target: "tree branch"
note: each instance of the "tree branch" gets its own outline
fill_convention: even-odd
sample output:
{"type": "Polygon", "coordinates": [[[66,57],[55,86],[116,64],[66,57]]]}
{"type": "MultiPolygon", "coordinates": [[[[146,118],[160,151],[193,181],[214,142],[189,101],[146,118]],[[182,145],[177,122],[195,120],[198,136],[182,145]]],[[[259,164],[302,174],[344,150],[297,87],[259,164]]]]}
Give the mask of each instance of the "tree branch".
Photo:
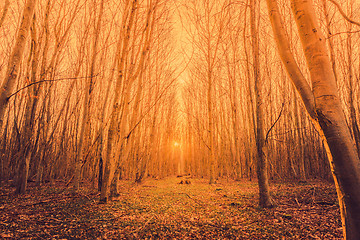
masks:
{"type": "Polygon", "coordinates": [[[350,17],[347,17],[345,13],[342,9],[340,5],[334,0],[328,0],[332,3],[337,7],[340,13],[345,19],[346,20],[349,22],[358,26],[360,26],[360,23],[354,20],[349,18],[350,17]]]}
{"type": "Polygon", "coordinates": [[[100,74],[96,74],[98,75],[83,77],[67,78],[54,79],[50,80],[43,80],[31,83],[22,88],[19,89],[13,93],[9,96],[8,96],[6,100],[8,101],[11,97],[15,95],[21,91],[31,86],[45,82],[53,82],[67,80],[74,80],[81,79],[92,78],[97,76],[100,74]]]}
{"type": "Polygon", "coordinates": [[[350,34],[359,33],[360,31],[360,30],[356,30],[358,31],[352,31],[340,32],[333,34],[331,34],[331,35],[326,38],[329,39],[337,35],[344,34],[350,34]]]}
{"type": "Polygon", "coordinates": [[[268,141],[268,138],[271,131],[279,120],[282,114],[284,108],[284,104],[283,102],[281,110],[279,114],[279,115],[275,121],[269,129],[266,134],[265,141],[265,145],[268,141]]]}

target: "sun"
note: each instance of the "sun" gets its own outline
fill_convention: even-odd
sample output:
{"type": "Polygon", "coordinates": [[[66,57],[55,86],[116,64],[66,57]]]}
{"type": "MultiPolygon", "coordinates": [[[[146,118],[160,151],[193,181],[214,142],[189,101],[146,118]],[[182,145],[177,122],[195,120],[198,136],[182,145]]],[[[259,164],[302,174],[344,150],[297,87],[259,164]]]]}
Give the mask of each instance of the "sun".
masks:
{"type": "Polygon", "coordinates": [[[175,141],[174,144],[175,147],[179,147],[180,145],[180,143],[175,141]]]}

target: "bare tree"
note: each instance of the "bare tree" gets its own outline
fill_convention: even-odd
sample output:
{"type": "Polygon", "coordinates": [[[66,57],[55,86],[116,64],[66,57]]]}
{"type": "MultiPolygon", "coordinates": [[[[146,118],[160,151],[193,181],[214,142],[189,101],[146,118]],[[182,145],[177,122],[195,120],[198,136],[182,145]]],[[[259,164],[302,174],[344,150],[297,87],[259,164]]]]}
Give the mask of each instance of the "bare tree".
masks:
{"type": "Polygon", "coordinates": [[[19,73],[18,72],[25,47],[27,37],[32,20],[36,3],[36,0],[27,0],[24,7],[23,15],[14,47],[8,64],[4,81],[2,82],[0,96],[0,129],[2,128],[4,121],[5,111],[8,104],[8,98],[12,93],[14,87],[19,73]]]}
{"type": "Polygon", "coordinates": [[[275,38],[278,45],[280,55],[287,70],[302,99],[307,110],[324,141],[337,190],[344,229],[344,237],[347,239],[358,239],[360,236],[360,219],[358,214],[360,211],[360,194],[357,190],[360,186],[360,161],[356,151],[355,145],[351,138],[350,132],[346,124],[345,118],[338,95],[334,74],[326,49],[322,41],[324,39],[318,26],[314,9],[311,1],[292,1],[292,8],[297,25],[311,77],[312,87],[312,92],[309,85],[298,69],[290,51],[281,20],[276,1],[272,0],[268,0],[267,2],[275,38]]]}
{"type": "Polygon", "coordinates": [[[264,153],[265,142],[264,129],[264,103],[262,97],[262,86],[260,72],[259,52],[258,25],[256,19],[256,9],[258,5],[256,0],[250,0],[250,19],[252,42],[253,64],[253,76],[255,84],[255,108],[256,130],[255,135],[257,152],[257,174],[259,189],[259,206],[264,207],[272,207],[273,205],[270,195],[269,191],[268,174],[268,161],[264,153]]]}

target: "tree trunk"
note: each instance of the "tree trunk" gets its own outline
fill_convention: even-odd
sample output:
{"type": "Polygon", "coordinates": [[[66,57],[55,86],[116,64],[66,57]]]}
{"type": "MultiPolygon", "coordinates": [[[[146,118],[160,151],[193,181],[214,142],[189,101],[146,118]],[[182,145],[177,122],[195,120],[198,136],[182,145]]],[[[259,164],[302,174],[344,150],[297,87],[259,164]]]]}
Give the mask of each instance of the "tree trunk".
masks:
{"type": "Polygon", "coordinates": [[[11,95],[18,76],[18,72],[21,62],[22,57],[26,43],[26,40],[32,20],[36,3],[36,0],[27,0],[24,7],[23,15],[14,48],[10,57],[6,72],[5,79],[0,89],[0,130],[3,124],[5,113],[6,108],[8,103],[8,97],[11,95]]]}
{"type": "MultiPolygon", "coordinates": [[[[102,185],[101,189],[100,200],[102,202],[107,202],[109,196],[110,190],[110,186],[114,173],[115,169],[118,165],[114,153],[115,135],[117,123],[120,111],[119,101],[121,89],[123,82],[125,71],[125,61],[129,51],[128,48],[130,36],[134,21],[134,15],[138,5],[137,0],[133,0],[131,3],[127,0],[126,4],[122,22],[122,28],[125,32],[125,35],[120,38],[118,51],[122,51],[120,55],[118,66],[118,74],[115,85],[115,93],[113,102],[111,110],[110,120],[110,125],[108,130],[107,147],[106,152],[103,159],[104,167],[104,172],[102,185]],[[131,5],[130,9],[127,7],[131,5]]],[[[122,139],[118,140],[122,142],[122,139]]]]}
{"type": "Polygon", "coordinates": [[[213,80],[212,81],[211,73],[208,73],[208,90],[207,95],[208,115],[208,128],[210,142],[209,147],[210,152],[209,161],[209,183],[211,184],[215,183],[215,176],[214,178],[215,172],[214,174],[215,168],[215,159],[214,138],[214,121],[213,116],[212,95],[212,88],[213,88],[212,84],[213,80]]]}
{"type": "Polygon", "coordinates": [[[356,151],[355,145],[351,138],[350,132],[347,125],[338,94],[334,75],[324,42],[324,39],[318,26],[314,9],[311,1],[307,0],[292,0],[292,7],[310,73],[313,90],[312,91],[300,72],[290,51],[288,40],[286,39],[276,0],[267,0],[270,18],[281,58],[292,80],[303,100],[304,104],[324,142],[337,191],[342,218],[345,239],[360,239],[360,191],[360,161],[356,151]]]}
{"type": "Polygon", "coordinates": [[[292,8],[298,27],[299,33],[310,72],[316,107],[317,120],[324,134],[324,140],[328,145],[332,159],[329,157],[331,167],[338,189],[339,198],[344,198],[345,206],[345,210],[342,217],[345,222],[345,229],[344,234],[347,239],[360,239],[360,172],[360,161],[356,151],[355,145],[351,138],[350,132],[347,126],[346,121],[338,94],[335,79],[326,49],[323,43],[324,39],[317,24],[314,10],[311,1],[306,1],[292,0],[292,8]]]}
{"type": "Polygon", "coordinates": [[[331,22],[327,7],[327,3],[326,5],[327,0],[322,0],[323,10],[324,10],[324,14],[326,25],[327,34],[327,38],[330,54],[330,59],[332,66],[333,71],[334,73],[335,81],[337,82],[338,77],[337,76],[336,63],[335,58],[335,54],[333,46],[333,41],[331,37],[331,22]]]}
{"type": "Polygon", "coordinates": [[[273,205],[270,195],[269,189],[268,176],[268,161],[264,153],[265,141],[264,132],[264,106],[262,96],[262,85],[260,77],[259,47],[258,31],[256,25],[256,18],[255,14],[256,0],[251,0],[250,3],[251,8],[250,17],[251,32],[253,57],[253,76],[255,84],[255,109],[256,131],[255,136],[256,140],[257,166],[257,174],[259,190],[259,207],[272,207],[273,205]]]}
{"type": "Polygon", "coordinates": [[[0,19],[0,29],[5,19],[10,5],[10,1],[9,0],[5,0],[4,6],[0,19]]]}
{"type": "MultiPolygon", "coordinates": [[[[38,105],[38,101],[40,89],[39,86],[35,86],[35,87],[27,89],[27,100],[25,108],[25,113],[23,126],[22,128],[23,130],[21,138],[22,144],[22,154],[23,154],[20,158],[19,171],[18,173],[19,175],[16,192],[22,194],[26,192],[27,182],[29,171],[30,161],[32,157],[33,153],[32,152],[35,147],[36,142],[38,141],[34,141],[33,134],[34,136],[35,116],[36,110],[38,105]]],[[[31,65],[31,73],[28,73],[26,78],[32,83],[36,82],[37,71],[38,65],[38,47],[36,30],[35,15],[34,16],[33,23],[31,29],[31,35],[32,39],[30,55],[28,64],[31,65]]]]}

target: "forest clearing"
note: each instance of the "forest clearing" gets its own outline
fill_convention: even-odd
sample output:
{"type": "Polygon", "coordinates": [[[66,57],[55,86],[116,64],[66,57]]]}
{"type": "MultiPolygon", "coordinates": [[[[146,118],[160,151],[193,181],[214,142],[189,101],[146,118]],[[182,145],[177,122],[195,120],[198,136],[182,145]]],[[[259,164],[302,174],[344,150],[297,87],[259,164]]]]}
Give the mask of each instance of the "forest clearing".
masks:
{"type": "Polygon", "coordinates": [[[108,204],[99,204],[99,194],[91,188],[85,187],[75,194],[60,182],[48,183],[41,187],[34,187],[30,182],[29,193],[18,197],[13,196],[7,185],[0,188],[0,202],[1,206],[0,227],[0,238],[5,239],[329,239],[342,239],[342,233],[337,200],[333,184],[316,181],[274,184],[270,189],[277,204],[276,208],[264,209],[259,208],[257,204],[257,185],[255,181],[241,180],[243,181],[222,180],[210,186],[206,179],[194,179],[186,177],[190,184],[178,184],[186,178],[169,177],[161,180],[149,179],[140,184],[135,184],[128,181],[121,181],[121,194],[108,204]]]}

